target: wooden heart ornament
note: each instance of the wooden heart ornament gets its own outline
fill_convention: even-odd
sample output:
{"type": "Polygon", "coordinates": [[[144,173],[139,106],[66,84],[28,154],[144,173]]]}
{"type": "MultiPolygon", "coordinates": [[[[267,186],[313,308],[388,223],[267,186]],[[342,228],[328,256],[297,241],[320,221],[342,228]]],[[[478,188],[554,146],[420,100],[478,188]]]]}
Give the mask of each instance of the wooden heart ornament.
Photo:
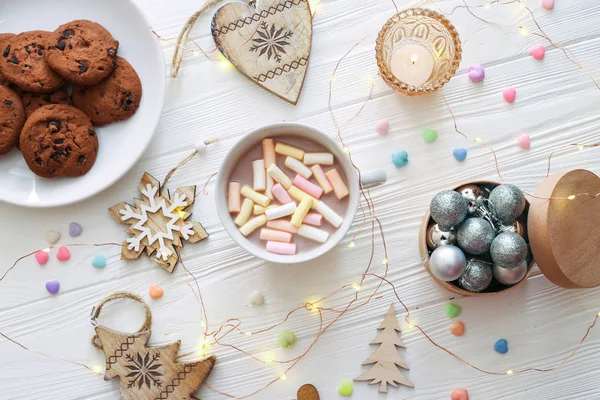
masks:
{"type": "Polygon", "coordinates": [[[596,197],[600,192],[600,178],[590,171],[584,170],[575,170],[564,173],[553,175],[545,179],[536,191],[531,203],[528,219],[529,238],[535,260],[546,277],[554,283],[565,288],[592,288],[600,285],[600,268],[598,268],[600,252],[600,197],[596,197]]]}
{"type": "Polygon", "coordinates": [[[212,23],[212,35],[217,46],[223,54],[238,70],[255,83],[286,101],[296,105],[303,86],[309,62],[312,39],[312,17],[308,0],[259,0],[249,5],[237,2],[228,3],[215,13],[212,23]]]}

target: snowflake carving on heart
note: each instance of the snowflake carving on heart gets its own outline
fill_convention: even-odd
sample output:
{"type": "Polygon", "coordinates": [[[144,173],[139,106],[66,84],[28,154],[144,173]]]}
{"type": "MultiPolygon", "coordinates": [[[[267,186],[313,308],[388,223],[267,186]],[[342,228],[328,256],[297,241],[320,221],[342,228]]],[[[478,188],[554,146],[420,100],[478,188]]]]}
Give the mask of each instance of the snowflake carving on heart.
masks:
{"type": "Polygon", "coordinates": [[[187,186],[178,188],[172,196],[161,192],[160,183],[146,172],[139,183],[138,190],[142,195],[142,199],[135,199],[135,206],[122,202],[110,208],[109,212],[118,223],[130,225],[127,232],[133,235],[123,243],[121,259],[138,259],[144,249],[151,258],[169,272],[173,271],[179,259],[176,248],[183,246],[182,239],[193,244],[209,236],[200,223],[187,221],[191,214],[187,210],[195,201],[196,186],[187,186]]]}

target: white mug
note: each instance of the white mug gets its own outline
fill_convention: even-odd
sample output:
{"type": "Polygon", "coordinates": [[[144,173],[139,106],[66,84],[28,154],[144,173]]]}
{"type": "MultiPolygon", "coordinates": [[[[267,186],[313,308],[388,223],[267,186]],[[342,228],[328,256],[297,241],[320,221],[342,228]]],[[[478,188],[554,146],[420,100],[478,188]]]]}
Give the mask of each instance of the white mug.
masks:
{"type": "MultiPolygon", "coordinates": [[[[225,230],[239,246],[255,256],[267,261],[284,264],[291,264],[309,261],[323,255],[339,243],[348,231],[354,219],[358,208],[360,196],[360,188],[358,175],[348,156],[342,149],[338,142],[316,129],[303,124],[293,123],[279,123],[260,128],[250,133],[239,141],[226,155],[218,172],[215,191],[217,211],[225,230]],[[349,194],[348,207],[341,226],[335,232],[331,234],[326,242],[321,245],[310,250],[293,255],[281,255],[268,252],[263,248],[253,243],[241,234],[229,212],[227,199],[229,178],[236,163],[246,151],[260,144],[262,139],[270,137],[275,138],[279,136],[294,136],[304,138],[323,146],[336,157],[340,164],[348,184],[349,194]]],[[[388,179],[384,170],[372,170],[361,173],[361,180],[364,188],[373,187],[384,183],[388,179]]]]}

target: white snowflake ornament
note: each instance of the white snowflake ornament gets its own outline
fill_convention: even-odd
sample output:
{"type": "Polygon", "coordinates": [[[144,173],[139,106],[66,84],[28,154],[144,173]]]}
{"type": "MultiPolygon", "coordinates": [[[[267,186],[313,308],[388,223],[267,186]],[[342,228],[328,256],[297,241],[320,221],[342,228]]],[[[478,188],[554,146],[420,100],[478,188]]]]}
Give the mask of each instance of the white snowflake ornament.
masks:
{"type": "Polygon", "coordinates": [[[169,193],[161,195],[160,183],[149,174],[145,173],[140,182],[138,189],[142,195],[142,199],[134,199],[135,206],[123,202],[109,208],[109,212],[118,223],[130,225],[127,230],[132,236],[123,243],[121,259],[138,259],[145,248],[147,253],[152,259],[169,272],[173,272],[179,258],[176,247],[183,247],[182,239],[195,243],[209,236],[207,232],[199,222],[190,222],[186,220],[192,215],[187,210],[195,201],[196,186],[179,187],[171,197],[169,193]]]}

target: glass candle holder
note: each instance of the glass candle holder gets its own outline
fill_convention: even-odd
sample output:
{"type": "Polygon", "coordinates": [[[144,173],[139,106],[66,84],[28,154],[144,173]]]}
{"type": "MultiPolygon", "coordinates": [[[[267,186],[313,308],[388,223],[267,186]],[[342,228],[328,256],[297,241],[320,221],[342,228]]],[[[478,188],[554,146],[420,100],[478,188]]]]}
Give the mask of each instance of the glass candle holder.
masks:
{"type": "Polygon", "coordinates": [[[381,77],[393,89],[403,94],[411,96],[426,94],[438,90],[454,76],[462,58],[462,51],[461,42],[454,26],[441,14],[432,10],[417,8],[402,11],[390,18],[379,33],[376,43],[376,58],[381,77]]]}

